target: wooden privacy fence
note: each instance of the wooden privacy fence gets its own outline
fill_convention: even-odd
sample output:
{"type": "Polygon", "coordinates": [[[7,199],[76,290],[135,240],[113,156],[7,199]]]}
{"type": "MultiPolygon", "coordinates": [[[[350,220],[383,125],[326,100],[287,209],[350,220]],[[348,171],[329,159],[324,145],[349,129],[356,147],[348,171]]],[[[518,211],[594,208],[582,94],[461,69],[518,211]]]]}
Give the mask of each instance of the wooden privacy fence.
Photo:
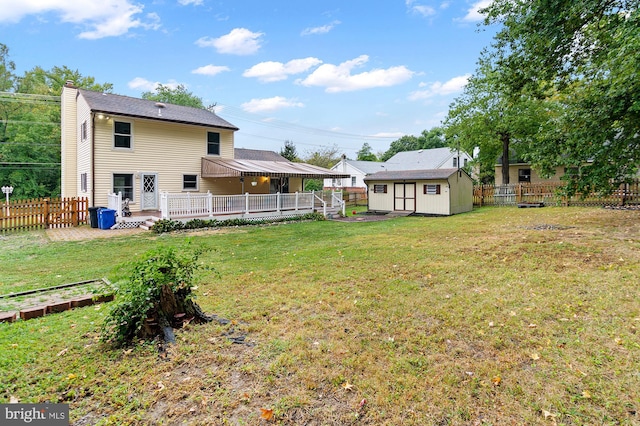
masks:
{"type": "Polygon", "coordinates": [[[80,224],[86,224],[88,220],[88,198],[42,198],[44,199],[22,200],[10,201],[9,204],[4,203],[0,204],[0,232],[31,229],[46,228],[60,228],[76,226],[80,224]]]}
{"type": "Polygon", "coordinates": [[[504,185],[474,185],[473,204],[477,206],[507,206],[525,203],[542,203],[546,205],[563,206],[600,206],[621,205],[640,204],[640,180],[636,180],[628,184],[622,184],[618,189],[607,195],[598,193],[580,194],[569,197],[565,195],[564,183],[524,183],[504,185]]]}

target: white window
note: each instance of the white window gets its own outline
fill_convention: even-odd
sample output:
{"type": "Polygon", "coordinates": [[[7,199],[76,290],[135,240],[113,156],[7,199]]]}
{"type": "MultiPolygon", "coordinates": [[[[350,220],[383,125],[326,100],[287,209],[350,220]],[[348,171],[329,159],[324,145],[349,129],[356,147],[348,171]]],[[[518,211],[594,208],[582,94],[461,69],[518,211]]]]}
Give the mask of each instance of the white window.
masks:
{"type": "Polygon", "coordinates": [[[114,121],[114,148],[128,149],[132,149],[132,123],[128,122],[118,121],[114,121]]]}
{"type": "Polygon", "coordinates": [[[128,198],[132,203],[134,199],[133,196],[133,183],[134,181],[133,174],[113,174],[113,193],[117,194],[118,192],[122,192],[122,199],[128,198]]]}
{"type": "Polygon", "coordinates": [[[198,191],[198,176],[193,174],[187,174],[183,175],[183,191],[198,191]]]}
{"type": "Polygon", "coordinates": [[[87,181],[87,173],[83,173],[80,175],[81,187],[81,191],[83,192],[87,192],[87,186],[88,188],[87,181]]]}
{"type": "Polygon", "coordinates": [[[351,179],[351,186],[354,187],[356,186],[356,176],[352,176],[351,179]]]}
{"type": "Polygon", "coordinates": [[[207,132],[207,155],[220,155],[220,134],[216,132],[207,132]]]}

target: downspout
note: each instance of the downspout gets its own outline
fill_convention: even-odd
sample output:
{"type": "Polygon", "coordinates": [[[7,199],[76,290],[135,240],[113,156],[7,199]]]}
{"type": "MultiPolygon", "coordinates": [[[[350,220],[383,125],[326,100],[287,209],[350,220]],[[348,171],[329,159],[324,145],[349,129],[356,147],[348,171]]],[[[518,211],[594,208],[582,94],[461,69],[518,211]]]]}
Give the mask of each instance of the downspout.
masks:
{"type": "Polygon", "coordinates": [[[95,113],[91,112],[92,121],[91,142],[91,201],[91,205],[95,207],[95,180],[96,182],[95,175],[95,113]]]}

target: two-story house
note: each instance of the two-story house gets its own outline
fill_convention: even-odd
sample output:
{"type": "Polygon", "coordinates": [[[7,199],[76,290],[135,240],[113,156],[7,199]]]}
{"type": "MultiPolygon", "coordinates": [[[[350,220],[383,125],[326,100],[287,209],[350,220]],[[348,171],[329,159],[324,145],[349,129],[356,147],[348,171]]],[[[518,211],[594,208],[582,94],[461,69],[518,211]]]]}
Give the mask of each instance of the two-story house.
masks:
{"type": "Polygon", "coordinates": [[[91,206],[107,205],[108,193],[121,193],[129,199],[131,212],[159,210],[159,191],[170,193],[255,194],[303,191],[304,179],[340,178],[344,175],[311,165],[290,162],[283,158],[271,158],[263,154],[246,159],[250,155],[244,151],[239,159],[235,157],[234,135],[238,128],[209,110],[162,103],[120,95],[95,92],[78,88],[69,81],[63,88],[61,100],[61,126],[62,130],[61,163],[62,174],[61,185],[63,197],[87,197],[91,206]]]}

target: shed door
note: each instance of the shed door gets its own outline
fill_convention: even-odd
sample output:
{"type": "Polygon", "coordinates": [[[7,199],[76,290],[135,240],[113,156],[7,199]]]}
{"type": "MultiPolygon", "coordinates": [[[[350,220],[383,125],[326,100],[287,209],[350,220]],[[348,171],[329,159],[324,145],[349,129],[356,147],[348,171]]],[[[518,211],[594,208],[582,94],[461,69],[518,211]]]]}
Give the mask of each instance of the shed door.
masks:
{"type": "Polygon", "coordinates": [[[157,174],[153,173],[143,173],[141,176],[141,210],[157,210],[158,208],[157,174]]]}
{"type": "Polygon", "coordinates": [[[394,210],[399,211],[415,211],[416,207],[416,183],[394,183],[394,210]]]}

